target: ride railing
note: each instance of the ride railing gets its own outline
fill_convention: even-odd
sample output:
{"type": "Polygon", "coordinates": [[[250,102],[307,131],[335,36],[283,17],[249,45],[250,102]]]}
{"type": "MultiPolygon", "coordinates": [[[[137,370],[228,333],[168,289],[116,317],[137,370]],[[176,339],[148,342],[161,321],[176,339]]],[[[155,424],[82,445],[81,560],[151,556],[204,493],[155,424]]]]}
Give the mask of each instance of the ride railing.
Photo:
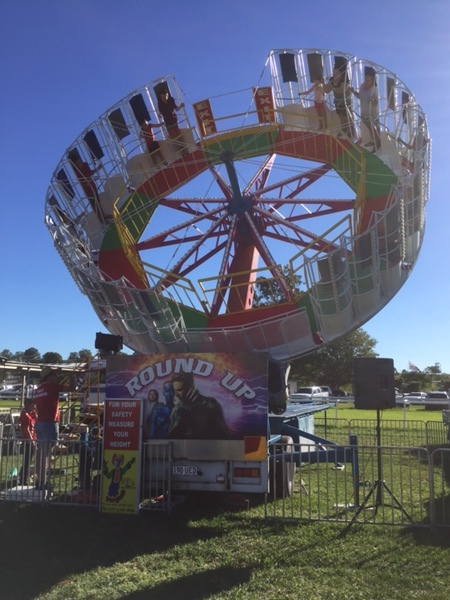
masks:
{"type": "MultiPolygon", "coordinates": [[[[352,304],[356,315],[363,319],[376,311],[383,293],[385,298],[391,298],[406,279],[420,249],[423,235],[423,228],[412,234],[411,229],[415,224],[420,227],[424,208],[423,204],[417,207],[419,213],[412,212],[407,213],[401,187],[397,186],[391,192],[386,203],[386,210],[379,212],[374,212],[368,227],[364,234],[355,237],[350,223],[347,232],[337,229],[340,236],[335,238],[333,243],[327,242],[328,246],[315,254],[304,256],[309,249],[308,247],[291,260],[291,267],[294,273],[303,266],[305,270],[305,278],[317,317],[321,322],[324,332],[333,335],[344,332],[353,316],[345,312],[352,304]],[[300,258],[305,261],[302,265],[300,258]]],[[[329,239],[331,231],[327,231],[324,237],[329,239]]]]}
{"type": "MultiPolygon", "coordinates": [[[[379,120],[381,126],[385,131],[389,131],[393,137],[401,139],[408,144],[413,143],[417,130],[426,126],[425,116],[412,93],[397,76],[382,66],[370,61],[359,59],[352,55],[330,50],[312,48],[308,49],[297,49],[275,50],[270,53],[268,62],[270,70],[276,107],[299,102],[299,94],[310,89],[314,81],[321,78],[326,84],[333,75],[337,60],[346,73],[348,84],[358,91],[364,81],[367,67],[373,68],[376,74],[376,85],[378,94],[379,120]]],[[[360,102],[351,94],[348,100],[351,113],[358,117],[360,102]]],[[[333,93],[328,93],[324,99],[331,110],[334,104],[333,93]]]]}
{"type": "MultiPolygon", "coordinates": [[[[321,319],[336,315],[340,315],[347,320],[346,313],[351,305],[352,299],[352,287],[348,265],[348,258],[345,237],[346,232],[351,239],[352,227],[350,217],[346,217],[323,234],[323,246],[321,250],[311,255],[306,254],[313,246],[305,247],[302,251],[292,258],[290,262],[293,273],[297,273],[300,267],[303,266],[306,285],[313,302],[316,314],[321,319]],[[334,234],[334,238],[330,238],[330,234],[334,234]],[[303,258],[303,264],[299,262],[303,258]]],[[[324,330],[328,329],[324,325],[324,330]]]]}
{"type": "Polygon", "coordinates": [[[290,356],[304,353],[315,343],[311,329],[310,318],[306,308],[297,309],[268,318],[263,318],[263,312],[261,311],[260,317],[254,324],[242,326],[213,327],[203,330],[191,328],[183,334],[190,348],[198,348],[202,351],[232,353],[238,348],[240,352],[247,352],[264,351],[269,347],[276,348],[278,360],[289,360],[290,356]]]}
{"type": "Polygon", "coordinates": [[[301,293],[299,287],[301,283],[299,279],[294,279],[290,273],[286,273],[281,265],[271,268],[263,267],[246,271],[229,273],[226,277],[231,277],[234,282],[230,284],[223,275],[199,279],[199,285],[204,298],[202,304],[210,315],[214,306],[221,300],[220,304],[225,308],[225,314],[236,314],[252,308],[287,303],[291,303],[294,297],[298,297],[301,293]],[[234,302],[230,302],[230,296],[233,296],[234,302]]]}
{"type": "MultiPolygon", "coordinates": [[[[213,117],[215,125],[225,123],[224,131],[257,126],[264,128],[284,121],[280,111],[290,104],[300,106],[299,93],[309,87],[319,62],[325,78],[331,76],[335,56],[344,57],[348,62],[349,80],[357,89],[363,81],[365,67],[370,64],[377,71],[381,126],[396,143],[403,163],[415,166],[421,153],[423,162],[429,152],[425,117],[412,94],[397,77],[382,67],[341,53],[311,49],[306,50],[276,51],[271,53],[269,62],[275,102],[274,117],[260,124],[257,110],[253,110],[254,96],[250,99],[249,110],[229,115],[229,96],[220,97],[226,117],[213,117]],[[286,53],[292,56],[295,76],[286,82],[283,67],[277,64],[277,57],[286,53]]],[[[147,167],[142,168],[142,164],[147,162],[146,150],[137,120],[137,114],[143,109],[155,124],[155,136],[162,143],[178,144],[181,153],[185,142],[169,140],[164,127],[158,127],[159,118],[157,108],[156,87],[164,81],[169,83],[177,102],[181,104],[181,93],[174,79],[168,76],[163,80],[157,80],[137,90],[119,102],[86,129],[72,145],[86,163],[97,170],[92,179],[100,195],[104,196],[106,216],[112,216],[113,208],[119,209],[121,202],[129,201],[134,176],[145,181],[147,167]],[[132,166],[128,161],[138,156],[142,158],[139,169],[132,166]],[[141,108],[136,112],[136,99],[141,108]]],[[[51,186],[51,193],[75,220],[81,216],[92,212],[92,207],[86,198],[82,183],[78,178],[66,155],[57,167],[51,186]]],[[[196,129],[190,126],[186,113],[184,109],[179,111],[180,128],[190,132],[195,146],[199,139],[196,129]]],[[[351,180],[355,161],[354,155],[347,168],[343,168],[343,173],[348,172],[351,180]]],[[[353,99],[352,113],[359,122],[357,103],[353,99]]],[[[331,100],[328,96],[326,102],[331,110],[331,100]]],[[[358,191],[358,199],[365,196],[358,191]]],[[[339,130],[332,128],[336,137],[339,130]]],[[[309,124],[304,130],[312,130],[309,124]]]]}
{"type": "MultiPolygon", "coordinates": [[[[186,330],[181,306],[189,307],[198,312],[207,315],[211,313],[214,299],[221,291],[219,278],[208,278],[200,280],[200,289],[204,291],[202,296],[189,280],[158,268],[147,263],[143,263],[149,280],[150,288],[145,290],[135,290],[123,285],[123,292],[128,298],[129,311],[125,314],[122,300],[118,299],[115,304],[130,331],[136,331],[144,323],[146,332],[165,343],[177,344],[186,341],[193,347],[209,348],[210,350],[231,351],[237,347],[251,351],[268,347],[264,345],[277,339],[281,350],[284,344],[286,351],[306,349],[311,342],[311,324],[306,310],[294,310],[269,319],[263,319],[263,312],[254,327],[227,327],[226,339],[221,339],[224,335],[224,328],[208,328],[206,333],[194,328],[186,330]]],[[[253,286],[257,295],[256,303],[263,309],[268,306],[287,301],[283,291],[283,286],[289,287],[288,293],[299,302],[305,292],[300,289],[302,282],[288,274],[283,274],[283,270],[279,267],[279,275],[273,278],[266,268],[240,274],[245,276],[245,280],[254,279],[253,286]]],[[[231,285],[230,293],[235,293],[238,300],[235,304],[234,314],[245,311],[244,292],[248,290],[248,283],[231,285]]],[[[102,285],[113,288],[109,290],[111,297],[119,292],[117,282],[102,285]]],[[[218,314],[226,314],[223,310],[218,314]]]]}
{"type": "MultiPolygon", "coordinates": [[[[152,174],[180,157],[186,147],[194,148],[198,138],[195,129],[190,127],[186,111],[183,107],[178,113],[181,132],[179,138],[172,139],[158,117],[156,90],[152,90],[150,84],[137,90],[102,115],[82,132],[62,158],[56,169],[47,195],[48,199],[52,198],[53,206],[47,201],[47,209],[57,222],[61,221],[61,211],[77,224],[84,218],[83,228],[88,231],[89,237],[97,239],[115,211],[119,210],[132,196],[132,192],[152,174]],[[155,138],[160,145],[161,160],[156,159],[157,153],[148,154],[137,117],[150,118],[154,125],[155,138]],[[83,174],[75,167],[69,156],[75,152],[86,166],[83,174]]],[[[181,93],[174,79],[168,76],[164,81],[169,85],[177,103],[181,105],[181,93]]],[[[163,80],[152,82],[156,85],[161,84],[163,80]]]]}

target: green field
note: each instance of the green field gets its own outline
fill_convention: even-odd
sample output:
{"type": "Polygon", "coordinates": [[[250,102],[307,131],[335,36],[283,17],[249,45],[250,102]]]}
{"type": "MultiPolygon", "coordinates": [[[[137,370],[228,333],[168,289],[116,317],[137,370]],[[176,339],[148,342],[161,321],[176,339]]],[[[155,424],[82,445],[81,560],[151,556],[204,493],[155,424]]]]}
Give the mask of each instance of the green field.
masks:
{"type": "MultiPolygon", "coordinates": [[[[1,568],[0,599],[5,600],[66,600],[127,599],[131,600],[272,599],[333,600],[360,599],[394,600],[408,598],[443,600],[450,596],[450,530],[354,524],[344,536],[345,524],[312,522],[304,523],[264,518],[264,505],[236,506],[236,499],[212,495],[196,495],[174,508],[170,515],[148,512],[135,516],[109,515],[86,508],[0,502],[1,568]]],[[[364,412],[340,405],[336,421],[333,425],[334,408],[328,412],[327,418],[336,433],[342,424],[363,419],[364,412]]],[[[420,422],[425,419],[440,420],[440,413],[410,408],[405,417],[420,422]]],[[[388,415],[397,415],[392,424],[404,416],[401,408],[383,412],[383,424],[388,415]]],[[[369,420],[374,418],[373,411],[367,411],[369,420]]]]}
{"type": "Polygon", "coordinates": [[[414,530],[373,526],[354,526],[345,537],[340,537],[342,526],[321,523],[297,524],[263,519],[260,507],[240,511],[209,501],[192,500],[167,518],[157,514],[145,514],[138,517],[113,516],[82,509],[14,505],[5,503],[0,506],[1,557],[2,577],[0,597],[4,600],[40,599],[45,600],[128,599],[133,600],[204,599],[274,599],[335,600],[354,599],[403,600],[407,598],[423,598],[429,600],[447,600],[450,587],[450,531],[414,530]]]}

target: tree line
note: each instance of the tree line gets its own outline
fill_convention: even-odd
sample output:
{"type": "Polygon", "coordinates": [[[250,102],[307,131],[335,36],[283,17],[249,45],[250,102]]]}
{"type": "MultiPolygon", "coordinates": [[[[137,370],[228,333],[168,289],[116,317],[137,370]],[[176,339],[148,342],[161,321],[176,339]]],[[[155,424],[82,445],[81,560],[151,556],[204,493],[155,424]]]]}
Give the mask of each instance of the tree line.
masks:
{"type": "Polygon", "coordinates": [[[65,361],[61,355],[61,354],[52,351],[41,354],[38,349],[31,347],[25,350],[13,353],[9,349],[4,349],[1,353],[1,357],[9,361],[14,361],[35,364],[54,364],[75,363],[86,362],[92,359],[93,355],[91,351],[87,349],[83,349],[77,352],[71,352],[65,361]]]}
{"type": "MultiPolygon", "coordinates": [[[[296,380],[302,385],[326,385],[334,389],[343,389],[348,392],[352,392],[353,372],[353,358],[376,358],[380,355],[374,351],[377,341],[360,328],[331,344],[321,347],[315,352],[295,360],[291,366],[290,379],[296,380]]],[[[403,370],[398,372],[394,367],[394,377],[395,385],[401,393],[408,393],[412,391],[450,390],[450,375],[442,372],[440,364],[436,363],[420,371],[403,370]]]]}
{"type": "MultiPolygon", "coordinates": [[[[353,378],[353,358],[375,358],[379,356],[375,351],[377,341],[360,328],[331,344],[325,345],[314,352],[291,362],[290,379],[298,382],[299,386],[320,385],[326,385],[334,389],[343,389],[351,393],[353,378]]],[[[395,385],[403,393],[414,391],[445,390],[450,389],[450,375],[442,372],[439,362],[420,371],[403,370],[399,372],[395,370],[395,385]]],[[[13,353],[6,348],[0,353],[3,359],[27,363],[56,364],[89,362],[93,357],[92,352],[87,349],[71,352],[65,361],[58,352],[47,352],[41,355],[37,348],[31,347],[21,352],[13,353]]]]}

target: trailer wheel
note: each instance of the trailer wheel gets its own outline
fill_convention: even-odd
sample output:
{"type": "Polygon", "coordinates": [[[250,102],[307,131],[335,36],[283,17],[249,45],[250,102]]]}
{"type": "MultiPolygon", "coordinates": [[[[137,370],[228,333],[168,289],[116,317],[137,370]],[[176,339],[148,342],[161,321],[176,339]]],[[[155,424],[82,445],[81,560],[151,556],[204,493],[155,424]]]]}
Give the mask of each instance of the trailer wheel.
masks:
{"type": "Polygon", "coordinates": [[[280,499],[292,496],[294,491],[295,467],[295,463],[290,456],[293,452],[293,439],[288,436],[281,436],[280,441],[273,450],[275,454],[280,456],[270,462],[269,479],[270,477],[270,489],[269,493],[271,499],[280,499]]]}

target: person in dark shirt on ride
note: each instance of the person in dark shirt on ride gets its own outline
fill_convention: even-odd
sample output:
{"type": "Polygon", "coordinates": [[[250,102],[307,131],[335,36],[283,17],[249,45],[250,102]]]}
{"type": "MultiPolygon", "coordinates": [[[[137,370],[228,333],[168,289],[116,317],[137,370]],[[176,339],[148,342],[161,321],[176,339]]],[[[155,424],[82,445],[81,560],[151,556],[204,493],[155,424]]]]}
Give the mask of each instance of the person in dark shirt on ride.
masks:
{"type": "Polygon", "coordinates": [[[160,95],[158,99],[158,109],[164,121],[168,135],[171,139],[178,137],[181,133],[178,123],[178,118],[176,112],[184,107],[184,104],[177,105],[174,99],[170,94],[168,90],[164,90],[160,95]]]}
{"type": "Polygon", "coordinates": [[[102,166],[101,162],[92,170],[87,163],[83,161],[77,150],[74,149],[69,152],[68,157],[85,195],[98,218],[101,223],[106,223],[106,218],[103,212],[101,205],[97,187],[93,179],[93,175],[95,175],[102,166]]]}
{"type": "Polygon", "coordinates": [[[193,375],[189,373],[180,373],[172,376],[172,383],[176,397],[178,401],[172,411],[171,422],[167,435],[167,439],[230,439],[230,432],[225,420],[222,407],[216,399],[202,395],[195,387],[193,375]]]}
{"type": "Polygon", "coordinates": [[[335,111],[340,120],[342,132],[351,139],[355,139],[355,134],[353,120],[352,97],[351,88],[349,82],[348,75],[345,69],[334,67],[332,76],[323,88],[323,93],[333,92],[334,96],[334,101],[335,111]]]}

